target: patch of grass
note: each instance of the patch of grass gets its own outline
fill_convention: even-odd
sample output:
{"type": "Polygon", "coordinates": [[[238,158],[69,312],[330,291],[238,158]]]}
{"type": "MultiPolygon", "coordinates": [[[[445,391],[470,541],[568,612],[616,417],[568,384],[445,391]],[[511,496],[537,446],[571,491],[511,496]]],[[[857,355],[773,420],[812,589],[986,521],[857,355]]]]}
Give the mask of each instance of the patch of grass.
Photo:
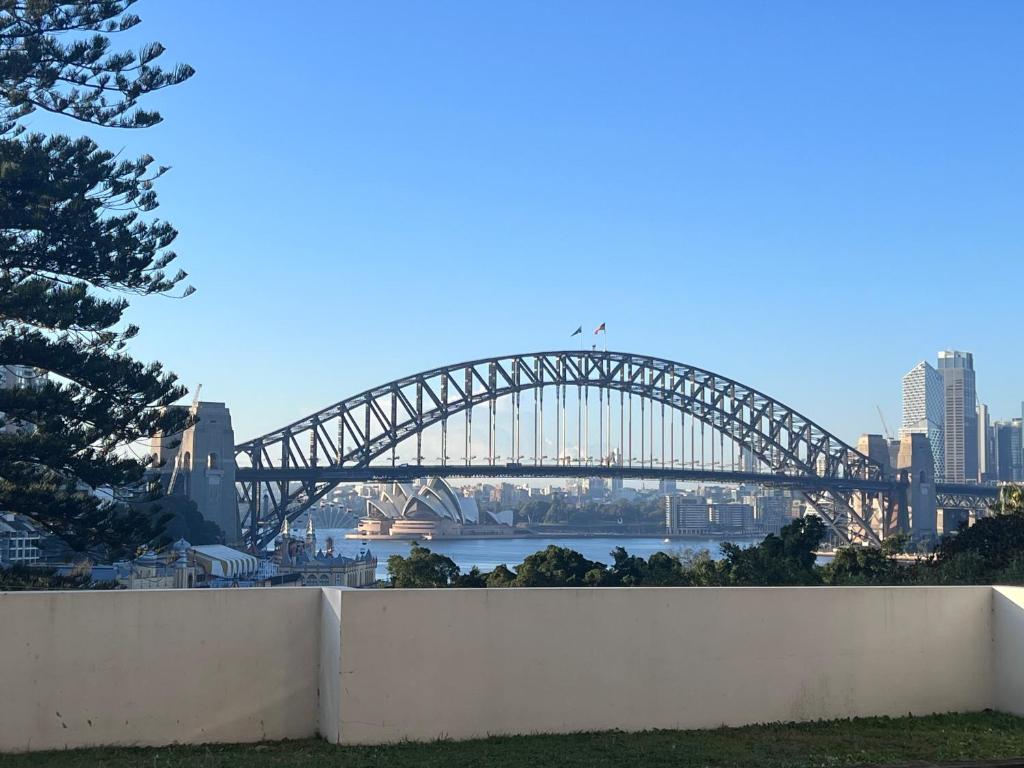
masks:
{"type": "Polygon", "coordinates": [[[375,747],[337,747],[318,740],[290,741],[260,744],[187,746],[163,748],[112,748],[0,756],[0,768],[78,768],[101,765],[107,768],[284,768],[307,766],[344,768],[523,768],[620,768],[626,766],[689,768],[698,766],[794,768],[883,765],[929,762],[1007,759],[1024,756],[1024,718],[992,712],[910,718],[872,718],[799,724],[779,724],[697,731],[613,732],[505,737],[459,742],[406,743],[375,747]]]}

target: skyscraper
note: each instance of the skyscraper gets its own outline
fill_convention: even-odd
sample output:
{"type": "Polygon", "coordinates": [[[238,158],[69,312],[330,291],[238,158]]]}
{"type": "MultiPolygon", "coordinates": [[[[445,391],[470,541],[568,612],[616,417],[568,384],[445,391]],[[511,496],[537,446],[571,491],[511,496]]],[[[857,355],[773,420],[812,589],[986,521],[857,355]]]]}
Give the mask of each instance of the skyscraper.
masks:
{"type": "Polygon", "coordinates": [[[926,361],[921,361],[902,378],[903,418],[900,432],[901,436],[912,434],[925,434],[931,446],[936,478],[942,478],[945,466],[944,453],[945,448],[944,429],[944,387],[942,375],[926,361]]]}
{"type": "Polygon", "coordinates": [[[1024,478],[1024,463],[1022,453],[1022,445],[1024,434],[1024,424],[1021,419],[1017,418],[1007,421],[996,421],[992,426],[994,463],[993,479],[1001,481],[1019,481],[1024,478]]]}
{"type": "Polygon", "coordinates": [[[943,379],[944,391],[944,466],[943,479],[950,482],[962,482],[978,480],[978,437],[975,377],[972,353],[948,350],[938,352],[938,369],[943,379]]]}
{"type": "Polygon", "coordinates": [[[992,432],[988,407],[980,403],[977,408],[978,469],[978,479],[985,482],[994,478],[995,468],[994,451],[992,441],[992,432]]]}

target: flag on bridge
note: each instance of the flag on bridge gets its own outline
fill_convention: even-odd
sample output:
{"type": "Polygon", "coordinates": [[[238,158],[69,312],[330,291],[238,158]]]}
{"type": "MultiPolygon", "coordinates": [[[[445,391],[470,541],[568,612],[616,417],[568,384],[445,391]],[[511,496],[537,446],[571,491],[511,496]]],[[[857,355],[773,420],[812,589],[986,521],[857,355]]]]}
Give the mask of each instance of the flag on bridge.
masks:
{"type": "Polygon", "coordinates": [[[597,335],[599,333],[606,332],[606,325],[603,321],[594,331],[594,335],[597,335]]]}
{"type": "Polygon", "coordinates": [[[582,326],[580,326],[569,336],[572,337],[583,334],[582,333],[582,326]]]}

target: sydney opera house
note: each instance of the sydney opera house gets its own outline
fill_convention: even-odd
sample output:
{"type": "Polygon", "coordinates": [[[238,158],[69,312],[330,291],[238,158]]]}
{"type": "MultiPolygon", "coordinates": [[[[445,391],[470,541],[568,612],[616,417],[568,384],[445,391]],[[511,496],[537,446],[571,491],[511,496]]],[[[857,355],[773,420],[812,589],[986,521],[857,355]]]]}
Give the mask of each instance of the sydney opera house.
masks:
{"type": "Polygon", "coordinates": [[[435,477],[417,486],[406,483],[396,483],[382,487],[378,498],[367,499],[365,517],[360,520],[357,533],[349,536],[356,537],[424,539],[477,536],[509,535],[513,533],[511,512],[504,512],[496,516],[480,509],[475,498],[460,495],[443,479],[435,477]]]}

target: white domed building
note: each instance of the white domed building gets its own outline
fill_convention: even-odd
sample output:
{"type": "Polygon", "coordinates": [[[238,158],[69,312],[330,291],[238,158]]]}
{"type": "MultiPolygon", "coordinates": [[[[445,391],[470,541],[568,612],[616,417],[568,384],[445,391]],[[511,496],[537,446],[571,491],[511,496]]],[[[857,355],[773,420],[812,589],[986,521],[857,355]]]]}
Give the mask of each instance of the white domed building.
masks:
{"type": "MultiPolygon", "coordinates": [[[[496,527],[496,521],[479,509],[476,499],[459,494],[442,478],[434,477],[417,487],[407,483],[394,483],[383,488],[378,498],[367,499],[367,515],[360,520],[356,536],[393,537],[415,539],[444,538],[465,535],[471,528],[474,533],[496,527]]],[[[491,535],[501,532],[497,530],[486,530],[491,535]]]]}

